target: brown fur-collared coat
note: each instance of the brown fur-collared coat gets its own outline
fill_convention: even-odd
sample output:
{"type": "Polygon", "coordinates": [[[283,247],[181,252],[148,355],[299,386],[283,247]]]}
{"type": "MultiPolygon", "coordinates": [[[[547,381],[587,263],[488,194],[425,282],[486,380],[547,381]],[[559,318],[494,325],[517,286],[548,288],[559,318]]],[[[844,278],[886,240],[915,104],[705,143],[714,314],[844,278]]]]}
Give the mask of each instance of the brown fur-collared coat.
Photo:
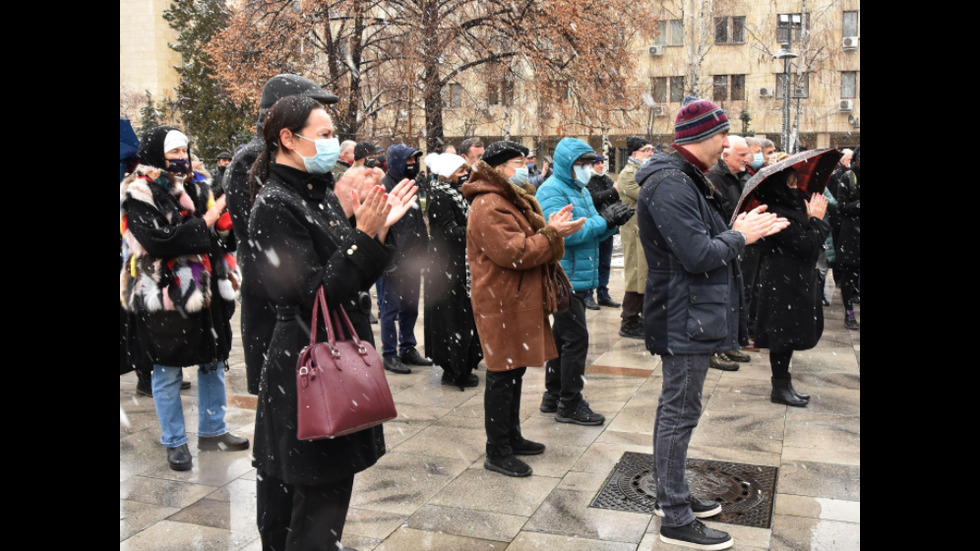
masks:
{"type": "Polygon", "coordinates": [[[547,265],[557,263],[564,254],[564,240],[546,221],[532,191],[514,186],[483,161],[476,164],[469,180],[462,187],[462,194],[472,201],[467,227],[467,253],[471,275],[471,295],[474,315],[488,370],[499,371],[528,366],[539,366],[558,355],[548,317],[553,308],[545,291],[547,265]]]}

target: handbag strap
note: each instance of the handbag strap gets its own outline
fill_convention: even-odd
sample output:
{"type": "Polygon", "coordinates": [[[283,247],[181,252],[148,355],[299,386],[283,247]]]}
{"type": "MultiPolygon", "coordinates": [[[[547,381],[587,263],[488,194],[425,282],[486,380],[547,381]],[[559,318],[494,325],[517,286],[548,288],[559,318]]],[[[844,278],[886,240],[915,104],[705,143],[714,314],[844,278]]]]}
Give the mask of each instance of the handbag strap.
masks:
{"type": "Polygon", "coordinates": [[[316,335],[318,315],[321,310],[328,337],[328,344],[334,356],[338,355],[335,336],[343,336],[341,328],[346,327],[350,336],[362,358],[367,363],[366,355],[367,351],[361,340],[354,329],[353,325],[343,307],[339,307],[335,309],[329,309],[325,297],[325,293],[322,285],[318,287],[314,303],[311,324],[311,345],[316,344],[316,335]]]}

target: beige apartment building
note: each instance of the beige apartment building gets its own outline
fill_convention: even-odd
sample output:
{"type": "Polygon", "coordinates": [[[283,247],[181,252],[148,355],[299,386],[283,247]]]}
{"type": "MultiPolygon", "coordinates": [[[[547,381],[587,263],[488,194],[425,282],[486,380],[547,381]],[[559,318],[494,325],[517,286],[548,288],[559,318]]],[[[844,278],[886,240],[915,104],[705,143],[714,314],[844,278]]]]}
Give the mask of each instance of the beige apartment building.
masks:
{"type": "MultiPolygon", "coordinates": [[[[587,140],[597,150],[611,156],[610,170],[618,171],[625,161],[625,136],[640,135],[667,146],[672,142],[673,122],[684,96],[690,93],[715,101],[727,111],[734,134],[743,134],[742,113],[749,115],[748,130],[756,136],[769,138],[782,147],[786,129],[797,148],[854,147],[860,140],[860,0],[667,0],[656,3],[662,16],[655,21],[636,22],[643,25],[656,25],[660,32],[654,40],[633,45],[638,67],[635,77],[644,90],[632,127],[609,129],[605,136],[584,130],[575,136],[587,140]],[[792,57],[781,57],[784,44],[792,57]]],[[[555,120],[542,126],[520,80],[507,89],[486,89],[478,73],[451,85],[443,98],[446,142],[455,144],[472,135],[491,142],[506,137],[539,149],[539,155],[549,154],[562,136],[557,135],[555,120]]],[[[167,45],[177,35],[160,16],[171,0],[120,0],[120,94],[149,91],[157,101],[173,94],[178,82],[173,66],[181,60],[167,45]]],[[[415,129],[399,128],[402,138],[423,144],[424,115],[420,108],[411,114],[415,129]]],[[[368,126],[363,137],[385,144],[393,139],[389,132],[368,126]]]]}
{"type": "MultiPolygon", "coordinates": [[[[854,147],[860,141],[860,4],[859,0],[744,0],[714,1],[668,0],[663,2],[662,18],[641,24],[656,24],[660,32],[650,43],[636,44],[633,51],[639,63],[636,77],[645,89],[643,110],[633,127],[610,130],[607,136],[575,135],[610,157],[609,170],[618,171],[625,161],[627,135],[646,136],[652,143],[671,144],[674,119],[687,93],[712,100],[724,108],[731,122],[731,134],[743,134],[742,113],[748,113],[748,133],[771,139],[782,149],[785,118],[795,148],[854,147]],[[783,44],[794,57],[783,57],[783,44]]],[[[480,97],[470,88],[479,84],[461,83],[457,92],[450,91],[444,118],[447,142],[456,144],[468,135],[492,141],[506,137],[540,149],[539,156],[552,152],[561,135],[529,136],[526,131],[536,109],[530,100],[521,105],[522,85],[517,81],[512,92],[505,95],[493,90],[483,92],[489,104],[482,111],[490,122],[479,124],[473,114],[474,106],[453,96],[480,97]]]]}

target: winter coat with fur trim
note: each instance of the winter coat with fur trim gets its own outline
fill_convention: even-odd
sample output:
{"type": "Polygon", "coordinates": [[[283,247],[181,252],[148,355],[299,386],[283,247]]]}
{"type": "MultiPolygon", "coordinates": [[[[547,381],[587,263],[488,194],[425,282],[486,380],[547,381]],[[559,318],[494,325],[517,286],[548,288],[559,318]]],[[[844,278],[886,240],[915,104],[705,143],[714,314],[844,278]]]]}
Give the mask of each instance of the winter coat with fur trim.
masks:
{"type": "Polygon", "coordinates": [[[551,311],[545,290],[548,266],[558,262],[564,254],[564,240],[547,221],[534,195],[533,185],[519,188],[510,183],[484,161],[478,161],[469,179],[461,188],[463,195],[472,201],[467,224],[466,243],[471,275],[471,299],[477,328],[488,370],[500,371],[529,366],[540,366],[558,355],[548,317],[551,311]]]}
{"type": "Polygon", "coordinates": [[[166,180],[163,171],[142,164],[122,184],[122,232],[124,240],[124,262],[120,279],[121,300],[125,309],[136,314],[136,335],[143,351],[156,364],[181,367],[228,359],[232,338],[230,323],[240,279],[233,255],[234,239],[227,216],[209,229],[202,218],[210,203],[210,182],[202,181],[171,184],[167,190],[155,176],[166,180]]]}

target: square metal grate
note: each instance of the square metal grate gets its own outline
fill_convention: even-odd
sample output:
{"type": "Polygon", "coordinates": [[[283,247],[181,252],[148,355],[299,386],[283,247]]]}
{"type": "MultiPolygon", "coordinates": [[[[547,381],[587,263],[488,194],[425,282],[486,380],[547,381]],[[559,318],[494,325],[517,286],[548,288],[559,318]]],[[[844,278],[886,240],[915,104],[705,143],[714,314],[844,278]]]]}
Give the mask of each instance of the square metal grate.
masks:
{"type": "MultiPolygon", "coordinates": [[[[771,528],[777,468],[773,467],[687,458],[686,476],[690,490],[695,496],[716,500],[722,505],[722,512],[709,520],[753,527],[771,528]]],[[[653,455],[633,452],[625,452],[605,484],[589,506],[597,508],[654,514],[655,484],[652,475],[653,455]]]]}

